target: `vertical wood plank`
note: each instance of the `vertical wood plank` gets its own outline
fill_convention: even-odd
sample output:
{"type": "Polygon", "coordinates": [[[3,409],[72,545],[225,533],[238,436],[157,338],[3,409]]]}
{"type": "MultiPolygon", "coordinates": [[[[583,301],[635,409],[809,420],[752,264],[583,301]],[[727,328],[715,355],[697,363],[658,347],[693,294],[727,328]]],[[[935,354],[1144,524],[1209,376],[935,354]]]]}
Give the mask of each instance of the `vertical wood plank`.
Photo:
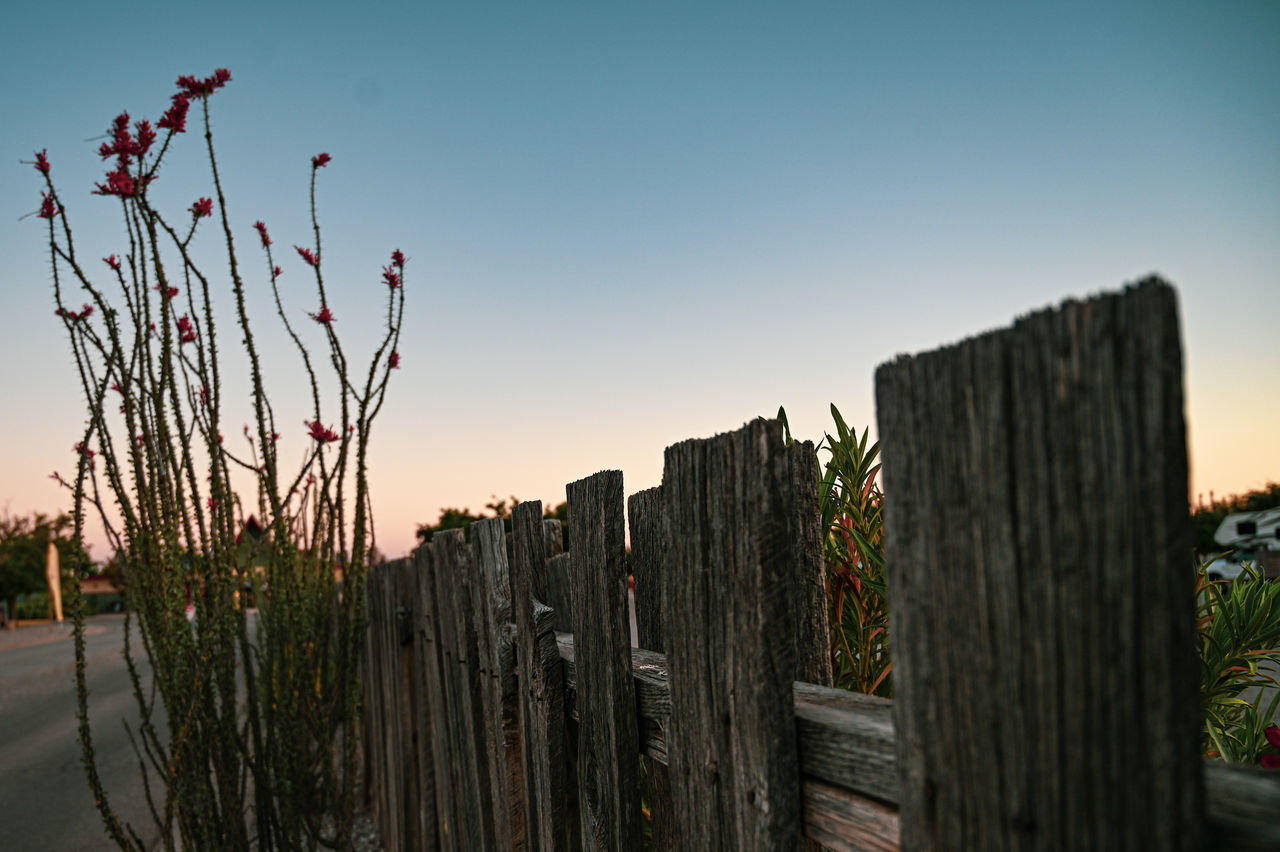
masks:
{"type": "Polygon", "coordinates": [[[563,672],[555,643],[552,611],[532,595],[536,578],[545,572],[546,542],[541,524],[541,502],[528,501],[513,508],[512,559],[510,570],[512,609],[515,623],[520,700],[519,709],[524,775],[526,831],[530,850],[569,850],[571,833],[567,824],[569,785],[565,747],[565,702],[563,672]]]}
{"type": "Polygon", "coordinates": [[[516,682],[509,652],[504,666],[504,641],[509,647],[511,638],[507,629],[511,612],[509,576],[503,521],[495,518],[476,522],[472,528],[472,619],[476,627],[478,657],[477,664],[482,686],[482,752],[486,759],[490,795],[488,816],[492,824],[494,848],[509,849],[523,840],[520,823],[523,811],[513,804],[523,798],[523,789],[513,788],[511,767],[519,765],[518,741],[509,744],[509,726],[516,721],[515,702],[517,698],[516,682]],[[509,750],[511,744],[517,747],[513,755],[509,750]]]}
{"type": "Polygon", "coordinates": [[[818,461],[813,443],[809,441],[795,441],[787,447],[787,461],[794,497],[794,510],[791,516],[792,526],[790,534],[798,574],[797,655],[796,680],[827,686],[833,685],[833,679],[823,547],[825,532],[821,527],[818,461]]]}
{"type": "Polygon", "coordinates": [[[800,840],[801,800],[792,686],[797,665],[795,608],[801,571],[791,534],[798,505],[780,423],[756,420],[734,433],[676,444],[666,450],[662,495],[672,532],[667,563],[669,582],[665,638],[671,683],[670,764],[679,846],[692,849],[794,849],[800,840]]]}
{"type": "Polygon", "coordinates": [[[457,849],[455,796],[459,793],[454,775],[453,744],[447,726],[444,661],[441,647],[439,603],[436,599],[434,577],[434,544],[423,544],[413,554],[417,614],[414,640],[417,705],[423,718],[424,735],[420,745],[419,787],[423,802],[422,831],[424,848],[457,849]]]}
{"type": "Polygon", "coordinates": [[[576,699],[579,721],[578,758],[582,840],[584,848],[607,850],[639,849],[642,833],[639,805],[639,756],[634,685],[631,676],[631,655],[622,472],[605,471],[567,485],[569,522],[574,536],[570,564],[577,679],[576,699]]]}
{"type": "Polygon", "coordinates": [[[1176,298],[1170,286],[1153,278],[1125,291],[1021,318],[1015,325],[947,348],[881,365],[876,376],[885,488],[886,554],[892,611],[903,848],[1095,849],[1100,848],[1200,849],[1202,802],[1185,438],[1176,298]]]}
{"type": "Polygon", "coordinates": [[[414,849],[423,846],[420,831],[422,825],[420,804],[418,743],[423,716],[419,713],[411,683],[414,672],[413,626],[416,620],[412,563],[407,559],[399,559],[392,563],[395,572],[391,575],[393,586],[391,602],[394,606],[392,659],[396,666],[393,674],[397,716],[397,748],[393,758],[400,792],[398,806],[400,816],[402,849],[414,849]]]}
{"type": "Polygon", "coordinates": [[[470,562],[470,553],[462,530],[448,530],[434,536],[432,545],[435,552],[434,579],[444,662],[447,729],[455,747],[453,752],[458,788],[456,818],[456,841],[460,849],[494,849],[492,824],[483,811],[491,800],[485,744],[482,691],[476,626],[472,620],[473,571],[470,562]]]}
{"type": "Polygon", "coordinates": [[[573,632],[572,611],[572,597],[569,580],[569,558],[564,549],[561,521],[554,519],[543,519],[543,530],[547,540],[547,552],[548,559],[543,581],[545,585],[541,589],[535,588],[535,595],[555,611],[555,629],[559,632],[573,632]]]}
{"type": "MultiPolygon", "coordinates": [[[[664,570],[669,531],[659,486],[633,494],[628,500],[629,525],[631,537],[632,571],[635,578],[635,603],[639,644],[642,649],[665,653],[664,622],[665,596],[669,581],[664,570]]],[[[647,776],[652,841],[654,850],[669,850],[675,848],[675,829],[671,785],[667,766],[642,755],[642,760],[647,776]]]]}

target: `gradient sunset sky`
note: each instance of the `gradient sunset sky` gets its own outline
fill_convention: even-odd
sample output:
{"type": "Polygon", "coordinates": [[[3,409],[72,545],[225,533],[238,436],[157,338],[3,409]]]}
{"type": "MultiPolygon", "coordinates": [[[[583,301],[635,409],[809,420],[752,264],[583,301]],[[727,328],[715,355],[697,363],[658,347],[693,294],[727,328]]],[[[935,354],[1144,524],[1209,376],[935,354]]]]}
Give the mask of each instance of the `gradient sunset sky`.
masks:
{"type": "MultiPolygon", "coordinates": [[[[33,151],[46,148],[82,254],[94,258],[127,250],[114,201],[88,194],[103,174],[97,139],[119,111],[158,120],[179,76],[229,68],[234,79],[210,102],[229,212],[249,273],[260,338],[278,342],[252,222],[266,220],[281,251],[285,297],[301,322],[318,304],[292,244],[311,243],[306,195],[312,154],[331,153],[318,190],[331,305],[350,353],[371,351],[385,292],[378,271],[395,247],[409,255],[403,364],[376,429],[371,465],[380,549],[400,556],[444,505],[480,509],[492,494],[561,502],[565,483],[605,468],[622,468],[628,494],[660,482],[663,447],[687,437],[709,436],[786,405],[796,435],[816,439],[830,428],[829,402],[854,425],[874,425],[872,374],[878,363],[1007,324],[1021,314],[1159,273],[1180,290],[1193,494],[1242,492],[1280,477],[1280,5],[1273,0],[1137,3],[426,3],[227,3],[26,3],[7,8],[0,44],[0,151],[0,399],[4,399],[0,510],[57,512],[70,502],[48,474],[72,469],[85,409],[52,293],[43,226],[33,151]]],[[[211,188],[197,133],[186,134],[152,192],[175,216],[211,188]]],[[[305,452],[307,407],[289,348],[268,345],[268,387],[296,456],[305,452]]],[[[248,372],[242,359],[229,361],[232,385],[248,372]]],[[[203,246],[215,258],[219,237],[210,228],[203,246]]]]}

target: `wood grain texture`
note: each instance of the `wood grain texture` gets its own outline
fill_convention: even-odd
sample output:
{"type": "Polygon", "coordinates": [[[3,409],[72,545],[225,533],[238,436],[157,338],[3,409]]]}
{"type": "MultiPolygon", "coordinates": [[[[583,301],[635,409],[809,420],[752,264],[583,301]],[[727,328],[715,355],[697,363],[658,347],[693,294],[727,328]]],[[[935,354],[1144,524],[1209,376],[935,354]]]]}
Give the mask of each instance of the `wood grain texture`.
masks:
{"type": "Polygon", "coordinates": [[[567,485],[568,515],[574,538],[569,561],[570,584],[573,591],[573,619],[579,681],[575,696],[579,725],[577,757],[581,838],[584,849],[613,850],[640,849],[642,830],[639,796],[639,764],[635,693],[632,678],[622,472],[605,471],[567,485]]]}
{"type": "Polygon", "coordinates": [[[892,614],[904,849],[1198,849],[1201,841],[1202,771],[1200,766],[1181,355],[1175,296],[1167,285],[1152,279],[1124,292],[1028,316],[1011,328],[879,367],[876,377],[886,508],[886,555],[892,614]]]}
{"type": "Polygon", "coordinates": [[[541,523],[542,508],[539,500],[518,504],[513,511],[511,581],[512,609],[515,623],[520,700],[520,727],[524,765],[525,819],[530,850],[570,850],[572,834],[567,824],[572,809],[568,803],[571,791],[565,740],[565,704],[563,670],[555,645],[553,611],[532,595],[536,577],[544,575],[547,560],[546,542],[541,523]]]}
{"type": "Polygon", "coordinates": [[[1273,852],[1280,847],[1280,773],[1270,770],[1226,764],[1218,761],[1205,761],[1205,774],[1209,837],[1216,848],[1238,852],[1273,852]]]}
{"type": "MultiPolygon", "coordinates": [[[[555,611],[555,628],[557,632],[573,632],[572,613],[572,596],[569,579],[569,560],[564,548],[564,542],[561,521],[554,519],[543,519],[543,530],[546,541],[547,564],[544,579],[545,586],[542,590],[546,598],[539,597],[555,611]]],[[[539,590],[535,587],[535,597],[539,590]]]]}
{"type": "MultiPolygon", "coordinates": [[[[631,565],[635,582],[634,599],[639,647],[662,653],[665,648],[663,633],[663,601],[667,584],[664,569],[669,532],[659,486],[636,493],[628,499],[628,514],[631,539],[631,565]]],[[[671,784],[666,764],[644,756],[652,843],[654,850],[666,850],[675,848],[675,828],[671,784]]],[[[645,722],[640,720],[642,743],[646,737],[645,722]]]]}
{"type": "Polygon", "coordinates": [[[456,832],[456,798],[458,790],[453,774],[453,752],[458,746],[450,737],[447,729],[444,659],[441,646],[434,577],[434,544],[423,544],[414,553],[414,598],[415,618],[413,687],[416,705],[423,718],[421,725],[424,735],[419,742],[419,787],[424,809],[429,806],[433,814],[431,832],[424,823],[422,848],[457,849],[456,832]]]}
{"type": "MultiPolygon", "coordinates": [[[[805,804],[805,834],[835,849],[850,848],[853,838],[839,839],[831,826],[852,826],[881,804],[896,811],[898,792],[896,737],[893,722],[893,701],[797,681],[793,686],[805,804]]],[[[1212,849],[1224,852],[1257,852],[1279,848],[1275,814],[1280,811],[1280,776],[1273,772],[1207,760],[1202,762],[1212,849]]],[[[671,713],[670,690],[664,655],[633,648],[632,663],[640,725],[640,751],[659,765],[665,765],[669,755],[661,732],[671,713]]],[[[882,832],[875,840],[862,837],[870,828],[850,829],[866,849],[892,848],[899,835],[898,822],[877,817],[873,824],[882,832]]],[[[570,708],[577,678],[572,635],[557,636],[559,654],[564,661],[570,708]]]]}
{"type": "Polygon", "coordinates": [[[491,823],[494,848],[507,849],[523,844],[523,787],[514,785],[520,782],[518,739],[518,691],[510,648],[514,632],[510,629],[511,597],[503,520],[494,518],[475,522],[472,527],[472,573],[471,617],[476,629],[478,658],[475,663],[481,680],[482,744],[486,765],[490,795],[487,817],[491,823]]]}
{"type": "Polygon", "coordinates": [[[667,565],[669,581],[665,633],[671,684],[671,719],[667,730],[678,847],[698,849],[794,849],[799,841],[802,816],[792,688],[797,662],[795,639],[800,569],[791,535],[797,510],[794,483],[778,421],[754,421],[735,433],[676,444],[666,450],[662,487],[663,504],[673,532],[667,565]]]}
{"type": "Polygon", "coordinates": [[[803,781],[804,829],[809,840],[836,852],[898,852],[900,831],[899,814],[896,808],[873,800],[851,795],[844,789],[807,777],[803,781]]]}
{"type": "Polygon", "coordinates": [[[789,538],[795,552],[792,557],[798,572],[798,611],[796,619],[797,668],[794,676],[796,680],[828,686],[833,682],[823,546],[824,539],[819,498],[819,466],[813,442],[796,440],[787,447],[787,463],[794,500],[789,538]]]}

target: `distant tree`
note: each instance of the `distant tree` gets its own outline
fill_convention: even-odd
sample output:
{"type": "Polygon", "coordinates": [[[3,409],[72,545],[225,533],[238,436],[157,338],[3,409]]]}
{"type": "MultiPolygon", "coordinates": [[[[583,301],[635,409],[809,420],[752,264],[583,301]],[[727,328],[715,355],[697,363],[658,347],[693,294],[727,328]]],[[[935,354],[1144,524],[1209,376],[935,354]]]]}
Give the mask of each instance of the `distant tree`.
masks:
{"type": "MultiPolygon", "coordinates": [[[[434,525],[422,524],[418,526],[416,534],[423,544],[430,542],[436,533],[453,529],[462,529],[468,542],[470,538],[470,527],[476,521],[488,518],[499,518],[503,520],[505,531],[511,532],[511,510],[521,502],[514,494],[503,500],[498,500],[495,495],[491,495],[491,502],[485,503],[485,508],[491,514],[472,514],[468,508],[449,507],[440,510],[440,517],[434,525]]],[[[562,528],[567,529],[567,503],[563,502],[553,507],[544,508],[544,518],[561,520],[562,528]]]]}
{"type": "Polygon", "coordinates": [[[1214,534],[1226,516],[1233,513],[1260,511],[1280,506],[1280,482],[1269,482],[1264,488],[1252,490],[1241,495],[1230,495],[1224,498],[1216,498],[1211,491],[1209,502],[1200,502],[1193,512],[1193,521],[1196,538],[1196,552],[1203,556],[1217,554],[1224,549],[1214,541],[1214,534]]]}
{"type": "MultiPolygon", "coordinates": [[[[64,580],[70,577],[75,565],[88,563],[84,553],[67,534],[72,529],[72,518],[63,513],[52,519],[40,512],[28,517],[15,517],[6,513],[0,517],[0,598],[7,602],[10,615],[16,614],[17,596],[47,590],[46,567],[48,545],[51,539],[56,543],[64,580]]],[[[8,625],[12,630],[16,625],[11,618],[8,625]]]]}

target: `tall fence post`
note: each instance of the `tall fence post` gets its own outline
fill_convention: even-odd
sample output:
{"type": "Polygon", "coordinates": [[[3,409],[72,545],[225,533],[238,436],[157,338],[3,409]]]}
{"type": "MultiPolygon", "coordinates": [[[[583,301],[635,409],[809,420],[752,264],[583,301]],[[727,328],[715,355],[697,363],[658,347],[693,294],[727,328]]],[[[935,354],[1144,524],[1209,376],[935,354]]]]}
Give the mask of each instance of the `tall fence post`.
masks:
{"type": "Polygon", "coordinates": [[[514,626],[510,623],[511,603],[509,572],[502,519],[495,518],[478,521],[472,526],[472,618],[476,627],[478,658],[476,664],[480,675],[483,737],[489,780],[490,798],[487,817],[492,823],[495,848],[509,849],[523,846],[523,777],[518,738],[518,694],[514,664],[514,626]]]}
{"type": "Polygon", "coordinates": [[[540,501],[519,503],[513,511],[511,582],[512,606],[516,632],[522,749],[524,765],[525,815],[530,850],[566,850],[571,846],[567,819],[571,811],[568,763],[565,739],[565,689],[561,662],[555,645],[553,611],[534,596],[534,588],[543,586],[547,559],[546,538],[543,532],[540,501]]]}
{"type": "Polygon", "coordinates": [[[705,440],[688,440],[667,448],[661,492],[671,532],[665,564],[669,582],[665,634],[670,681],[671,713],[667,744],[679,846],[690,849],[793,849],[799,841],[802,818],[793,690],[797,664],[797,607],[803,599],[800,584],[805,558],[792,536],[798,510],[796,480],[778,421],[755,421],[736,432],[705,440]]]}
{"type": "Polygon", "coordinates": [[[584,848],[604,850],[641,849],[638,736],[634,685],[632,681],[622,472],[605,471],[567,485],[568,509],[573,538],[569,564],[572,594],[577,680],[576,701],[579,717],[578,768],[581,835],[584,848]]]}
{"type": "Polygon", "coordinates": [[[891,605],[903,849],[1200,849],[1202,825],[1202,767],[1198,752],[1198,695],[1180,342],[1175,294],[1164,282],[1149,280],[1118,293],[1021,318],[1013,327],[881,366],[875,375],[886,502],[886,557],[891,605]]]}
{"type": "MultiPolygon", "coordinates": [[[[666,651],[664,628],[665,595],[669,585],[665,564],[669,532],[660,487],[655,487],[634,494],[627,500],[632,550],[632,569],[635,580],[634,594],[639,646],[644,649],[661,653],[666,651]]],[[[662,850],[675,848],[675,832],[671,786],[667,765],[646,757],[644,763],[647,777],[653,848],[662,850]]]]}

